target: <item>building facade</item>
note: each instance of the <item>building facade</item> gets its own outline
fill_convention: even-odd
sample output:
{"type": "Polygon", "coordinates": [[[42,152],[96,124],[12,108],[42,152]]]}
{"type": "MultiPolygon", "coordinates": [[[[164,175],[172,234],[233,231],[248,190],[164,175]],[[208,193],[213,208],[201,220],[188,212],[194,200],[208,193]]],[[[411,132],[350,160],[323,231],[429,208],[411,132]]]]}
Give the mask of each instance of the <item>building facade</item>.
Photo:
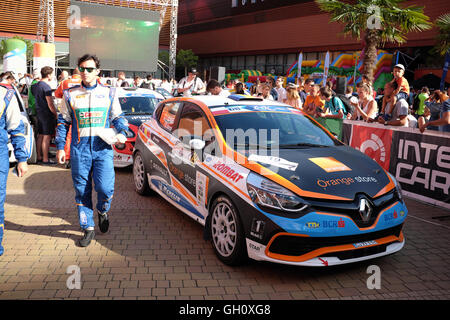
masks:
{"type": "MultiPolygon", "coordinates": [[[[343,25],[329,22],[329,15],[322,12],[314,1],[306,0],[180,0],[178,27],[178,49],[192,49],[195,54],[199,56],[199,68],[208,68],[212,66],[223,66],[228,70],[259,70],[264,73],[285,74],[289,67],[297,60],[299,52],[303,52],[303,60],[323,60],[327,51],[330,51],[332,60],[342,53],[347,53],[362,50],[361,41],[341,35],[343,25]]],[[[424,6],[424,12],[433,22],[439,15],[450,11],[450,2],[446,0],[424,0],[420,1],[408,1],[403,4],[424,6]]],[[[429,47],[435,45],[436,27],[431,30],[407,35],[408,42],[400,47],[402,52],[412,48],[429,47]]],[[[393,52],[400,48],[392,45],[387,45],[386,50],[393,52]]]]}

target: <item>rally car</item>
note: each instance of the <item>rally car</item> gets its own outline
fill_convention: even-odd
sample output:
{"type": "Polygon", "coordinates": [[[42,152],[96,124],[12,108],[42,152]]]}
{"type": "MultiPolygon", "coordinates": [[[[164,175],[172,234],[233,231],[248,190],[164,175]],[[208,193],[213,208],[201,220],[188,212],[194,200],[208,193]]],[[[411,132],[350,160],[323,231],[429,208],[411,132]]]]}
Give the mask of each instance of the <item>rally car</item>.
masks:
{"type": "Polygon", "coordinates": [[[407,209],[402,199],[401,190],[394,177],[366,155],[342,143],[312,118],[289,106],[275,102],[242,95],[232,95],[228,97],[206,96],[167,99],[159,104],[152,118],[140,126],[134,152],[133,176],[136,191],[140,194],[157,193],[180,210],[204,226],[205,237],[210,239],[215,252],[220,260],[229,265],[238,265],[248,258],[301,266],[328,266],[355,262],[387,255],[399,251],[405,244],[402,227],[407,215],[407,209]]]}
{"type": "Polygon", "coordinates": [[[127,135],[127,140],[125,144],[119,144],[113,145],[114,158],[114,167],[125,167],[133,165],[132,154],[137,134],[138,128],[141,123],[151,118],[157,104],[165,98],[158,92],[142,88],[117,88],[118,92],[117,92],[122,109],[129,124],[129,129],[127,135]]]}
{"type": "MultiPolygon", "coordinates": [[[[23,100],[20,94],[15,86],[8,86],[6,87],[14,89],[15,94],[15,98],[17,99],[20,110],[21,115],[21,119],[24,125],[25,136],[26,142],[26,147],[28,159],[28,163],[37,163],[37,156],[36,141],[34,137],[34,133],[32,125],[29,117],[23,100]]],[[[17,162],[15,156],[13,147],[9,139],[8,143],[9,161],[11,163],[17,162]]]]}

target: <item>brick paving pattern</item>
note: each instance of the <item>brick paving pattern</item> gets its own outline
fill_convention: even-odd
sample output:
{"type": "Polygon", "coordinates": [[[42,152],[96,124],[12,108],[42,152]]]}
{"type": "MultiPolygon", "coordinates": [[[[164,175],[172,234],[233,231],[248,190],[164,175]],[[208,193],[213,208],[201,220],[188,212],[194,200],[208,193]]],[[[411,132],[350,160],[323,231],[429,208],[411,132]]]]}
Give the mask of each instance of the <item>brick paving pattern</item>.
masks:
{"type": "Polygon", "coordinates": [[[134,192],[131,170],[116,170],[116,190],[112,205],[110,231],[104,235],[97,231],[95,241],[87,248],[79,248],[75,244],[82,234],[78,224],[70,171],[62,168],[33,165],[24,179],[10,175],[8,181],[4,246],[6,251],[0,259],[0,299],[225,299],[229,300],[256,299],[284,300],[295,299],[386,299],[450,299],[450,220],[438,220],[433,217],[450,215],[449,211],[427,205],[408,199],[409,217],[405,224],[406,246],[399,253],[371,261],[329,268],[306,268],[251,261],[243,266],[233,268],[224,265],[217,259],[209,242],[203,240],[202,227],[158,197],[141,197],[134,192]],[[381,289],[369,290],[366,283],[369,275],[366,268],[375,264],[381,268],[381,289]],[[81,273],[81,289],[68,289],[66,283],[71,274],[67,273],[68,266],[79,266],[81,273]]]}

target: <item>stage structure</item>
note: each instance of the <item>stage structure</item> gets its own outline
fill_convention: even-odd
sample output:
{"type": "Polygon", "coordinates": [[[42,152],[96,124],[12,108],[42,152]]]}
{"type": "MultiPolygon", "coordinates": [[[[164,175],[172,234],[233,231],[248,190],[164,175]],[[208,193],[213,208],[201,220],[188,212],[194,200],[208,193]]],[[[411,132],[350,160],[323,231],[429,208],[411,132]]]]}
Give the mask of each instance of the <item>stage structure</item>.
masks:
{"type": "MultiPolygon", "coordinates": [[[[170,31],[169,54],[169,78],[175,78],[177,35],[178,7],[179,7],[178,0],[97,0],[93,1],[89,0],[82,0],[80,1],[113,6],[121,5],[120,6],[126,5],[129,7],[139,8],[139,4],[143,10],[145,6],[150,6],[152,10],[159,11],[160,15],[160,28],[162,27],[165,16],[170,10],[170,31]]],[[[53,43],[54,41],[54,13],[53,0],[40,0],[37,36],[37,41],[53,43]],[[47,34],[43,35],[46,28],[47,34]]]]}

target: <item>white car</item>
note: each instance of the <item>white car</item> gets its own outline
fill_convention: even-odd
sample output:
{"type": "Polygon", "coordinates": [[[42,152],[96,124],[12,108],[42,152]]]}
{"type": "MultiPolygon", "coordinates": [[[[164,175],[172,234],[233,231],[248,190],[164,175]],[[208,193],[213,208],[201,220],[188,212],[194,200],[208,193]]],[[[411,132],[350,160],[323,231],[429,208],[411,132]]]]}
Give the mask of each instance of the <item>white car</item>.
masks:
{"type": "MultiPolygon", "coordinates": [[[[21,114],[22,121],[24,124],[26,143],[26,147],[28,159],[28,163],[37,163],[37,157],[36,142],[34,138],[34,132],[23,100],[20,94],[15,86],[12,86],[15,92],[15,96],[18,102],[21,114]]],[[[9,159],[10,163],[16,162],[16,157],[15,159],[13,147],[9,139],[8,143],[9,159]]]]}

